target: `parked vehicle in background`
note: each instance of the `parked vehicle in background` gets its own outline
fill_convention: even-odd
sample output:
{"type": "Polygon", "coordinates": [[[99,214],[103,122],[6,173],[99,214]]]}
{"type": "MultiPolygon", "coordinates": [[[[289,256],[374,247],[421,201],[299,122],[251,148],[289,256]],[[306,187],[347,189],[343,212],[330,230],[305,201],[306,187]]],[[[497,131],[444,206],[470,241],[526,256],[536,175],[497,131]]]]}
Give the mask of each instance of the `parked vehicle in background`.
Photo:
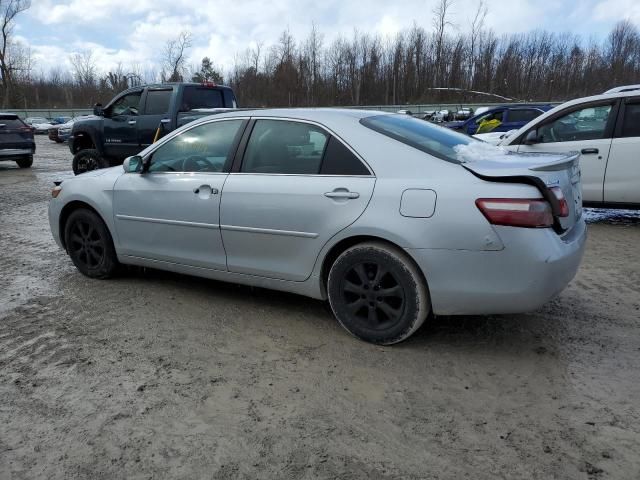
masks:
{"type": "Polygon", "coordinates": [[[72,117],[68,116],[59,116],[53,118],[50,123],[51,123],[54,125],[60,125],[66,123],[72,119],[72,117]]]}
{"type": "Polygon", "coordinates": [[[456,112],[455,116],[455,120],[466,120],[472,116],[474,112],[472,108],[468,107],[462,107],[456,112]]]}
{"type": "Polygon", "coordinates": [[[0,161],[15,161],[20,168],[27,168],[31,167],[36,147],[32,128],[22,121],[16,114],[6,113],[0,113],[0,161]]]}
{"type": "Polygon", "coordinates": [[[40,135],[48,134],[49,129],[53,127],[55,125],[50,122],[45,122],[47,123],[35,123],[30,126],[35,134],[42,134],[40,135]]]}
{"type": "Polygon", "coordinates": [[[613,88],[604,92],[605,94],[618,93],[631,92],[640,90],[640,84],[636,84],[638,85],[633,85],[621,86],[613,88]]]}
{"type": "Polygon", "coordinates": [[[50,123],[48,119],[44,117],[28,117],[24,119],[24,123],[30,126],[32,126],[35,124],[41,124],[50,123]]]}
{"type": "Polygon", "coordinates": [[[436,123],[440,123],[449,121],[451,113],[448,109],[445,109],[434,112],[429,121],[436,123]]]}
{"type": "Polygon", "coordinates": [[[476,133],[503,132],[520,128],[535,118],[541,115],[546,111],[550,110],[552,106],[547,104],[541,105],[535,105],[519,104],[517,105],[509,105],[494,107],[472,117],[465,121],[457,121],[444,123],[444,126],[452,129],[461,131],[469,135],[475,135],[476,133]]]}
{"type": "Polygon", "coordinates": [[[599,95],[566,102],[532,121],[502,142],[505,147],[518,152],[563,152],[576,151],[581,153],[581,166],[584,204],[588,206],[614,208],[640,208],[640,91],[633,91],[599,95]]]}
{"type": "Polygon", "coordinates": [[[377,344],[394,344],[411,336],[430,315],[511,313],[535,310],[566,287],[575,274],[583,254],[586,228],[581,206],[578,155],[518,155],[406,115],[335,109],[279,109],[229,112],[191,122],[117,167],[65,180],[54,188],[48,215],[53,236],[83,275],[107,279],[121,262],[297,293],[328,301],[338,321],[354,336],[377,344]]]}
{"type": "Polygon", "coordinates": [[[73,125],[76,121],[84,120],[90,118],[92,115],[83,115],[76,117],[72,118],[64,124],[52,126],[48,131],[49,139],[58,143],[62,143],[67,141],[70,138],[73,125]]]}
{"type": "Polygon", "coordinates": [[[72,165],[75,174],[122,163],[125,158],[139,152],[152,143],[158,132],[163,135],[197,118],[237,107],[236,97],[231,88],[211,83],[167,83],[133,87],[114,97],[104,108],[97,104],[92,117],[74,122],[69,143],[70,152],[74,154],[72,165]]]}

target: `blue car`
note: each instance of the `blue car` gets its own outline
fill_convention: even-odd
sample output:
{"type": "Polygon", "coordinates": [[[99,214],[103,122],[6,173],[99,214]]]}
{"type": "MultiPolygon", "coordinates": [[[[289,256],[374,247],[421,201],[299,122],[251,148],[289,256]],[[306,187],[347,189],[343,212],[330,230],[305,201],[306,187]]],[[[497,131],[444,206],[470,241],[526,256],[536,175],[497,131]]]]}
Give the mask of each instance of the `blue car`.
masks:
{"type": "Polygon", "coordinates": [[[548,104],[518,104],[495,107],[474,116],[466,120],[462,121],[446,122],[441,125],[452,129],[461,131],[469,135],[476,134],[479,126],[482,121],[486,121],[497,120],[499,123],[490,131],[497,132],[505,132],[516,129],[519,129],[530,121],[554,107],[548,104]]]}

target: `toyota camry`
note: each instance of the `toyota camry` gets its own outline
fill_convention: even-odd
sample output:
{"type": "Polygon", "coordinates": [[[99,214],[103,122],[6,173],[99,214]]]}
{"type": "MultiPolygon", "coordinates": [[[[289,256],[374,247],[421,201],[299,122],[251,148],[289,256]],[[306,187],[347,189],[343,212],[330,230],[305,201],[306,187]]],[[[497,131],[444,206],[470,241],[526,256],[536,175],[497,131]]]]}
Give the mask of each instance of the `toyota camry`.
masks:
{"type": "Polygon", "coordinates": [[[411,336],[429,316],[515,313],[535,310],[563,290],[576,273],[584,250],[586,228],[582,213],[579,154],[516,154],[407,115],[340,109],[276,109],[232,112],[207,117],[180,128],[117,167],[89,172],[56,184],[49,209],[50,226],[55,239],[83,275],[101,280],[112,276],[121,264],[137,265],[290,292],[328,301],[339,323],[354,336],[378,344],[394,344],[411,336]]]}

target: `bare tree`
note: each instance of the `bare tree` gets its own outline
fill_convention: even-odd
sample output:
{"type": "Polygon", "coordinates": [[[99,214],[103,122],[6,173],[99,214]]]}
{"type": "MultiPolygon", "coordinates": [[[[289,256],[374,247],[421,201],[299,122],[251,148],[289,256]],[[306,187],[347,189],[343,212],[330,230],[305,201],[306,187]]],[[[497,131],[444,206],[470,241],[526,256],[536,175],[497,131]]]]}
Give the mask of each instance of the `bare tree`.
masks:
{"type": "Polygon", "coordinates": [[[25,65],[25,60],[22,56],[23,53],[13,40],[13,30],[17,15],[26,10],[31,6],[30,0],[0,0],[0,95],[2,95],[2,104],[3,108],[8,107],[11,102],[12,90],[14,83],[16,72],[21,70],[28,66],[30,69],[30,60],[25,65]]]}
{"type": "Polygon", "coordinates": [[[69,60],[72,66],[74,75],[76,80],[80,86],[90,87],[96,84],[97,78],[96,62],[93,56],[93,52],[89,50],[86,50],[81,52],[76,52],[69,57],[69,60]]]}
{"type": "Polygon", "coordinates": [[[436,57],[435,61],[436,71],[436,82],[443,80],[443,73],[444,69],[443,60],[443,49],[445,42],[445,34],[447,26],[453,26],[453,23],[449,20],[450,14],[450,10],[453,4],[453,0],[439,0],[437,5],[433,10],[433,23],[436,47],[436,57]]]}
{"type": "Polygon", "coordinates": [[[163,81],[176,82],[183,81],[186,68],[186,52],[192,45],[192,37],[191,33],[187,31],[183,31],[175,38],[168,41],[165,45],[162,56],[162,70],[161,74],[163,81]]]}

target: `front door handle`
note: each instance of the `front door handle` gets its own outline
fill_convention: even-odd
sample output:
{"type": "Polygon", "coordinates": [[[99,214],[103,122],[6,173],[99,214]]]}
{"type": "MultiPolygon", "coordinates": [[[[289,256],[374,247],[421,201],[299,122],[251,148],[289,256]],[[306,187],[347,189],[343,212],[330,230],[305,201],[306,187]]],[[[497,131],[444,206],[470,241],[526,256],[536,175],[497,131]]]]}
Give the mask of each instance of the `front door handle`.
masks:
{"type": "Polygon", "coordinates": [[[130,125],[134,125],[136,124],[136,120],[129,120],[128,123],[130,125]]]}
{"type": "Polygon", "coordinates": [[[341,189],[336,189],[335,191],[329,192],[324,193],[324,196],[331,198],[344,199],[356,199],[360,197],[359,193],[355,192],[351,192],[347,190],[341,189]]]}
{"type": "Polygon", "coordinates": [[[217,195],[220,191],[216,188],[214,188],[209,185],[201,185],[201,186],[194,189],[193,192],[194,194],[198,195],[201,193],[205,195],[207,194],[212,195],[217,195]]]}
{"type": "Polygon", "coordinates": [[[585,148],[581,150],[581,154],[597,154],[599,153],[599,149],[597,148],[585,148]]]}

